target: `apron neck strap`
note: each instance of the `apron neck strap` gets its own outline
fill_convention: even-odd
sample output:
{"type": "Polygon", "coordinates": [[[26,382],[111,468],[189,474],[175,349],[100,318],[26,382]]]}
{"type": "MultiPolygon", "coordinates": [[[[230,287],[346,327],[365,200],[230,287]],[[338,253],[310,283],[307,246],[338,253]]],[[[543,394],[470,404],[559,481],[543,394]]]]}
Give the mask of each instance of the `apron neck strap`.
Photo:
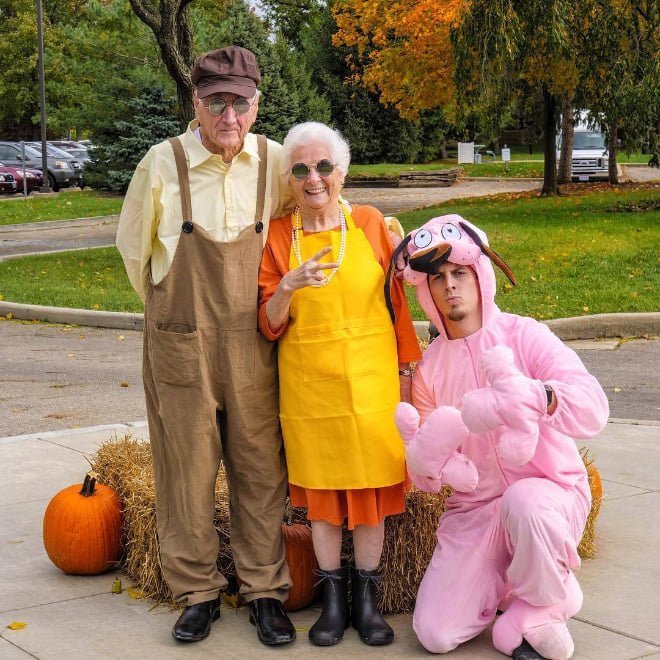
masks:
{"type": "Polygon", "coordinates": [[[342,209],[346,222],[347,230],[350,231],[355,229],[355,224],[350,212],[345,204],[340,200],[339,203],[341,209],[342,209]]]}
{"type": "Polygon", "coordinates": [[[173,137],[168,140],[173,150],[179,183],[182,211],[182,216],[183,222],[192,222],[192,212],[190,192],[188,167],[184,149],[181,140],[177,137],[173,137]]]}

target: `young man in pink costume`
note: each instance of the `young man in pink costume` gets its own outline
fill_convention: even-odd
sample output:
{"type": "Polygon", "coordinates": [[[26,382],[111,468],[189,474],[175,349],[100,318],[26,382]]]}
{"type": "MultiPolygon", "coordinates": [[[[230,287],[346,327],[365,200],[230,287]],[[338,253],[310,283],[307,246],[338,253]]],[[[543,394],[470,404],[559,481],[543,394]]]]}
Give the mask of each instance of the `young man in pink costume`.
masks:
{"type": "Polygon", "coordinates": [[[569,659],[575,650],[566,623],[582,606],[582,593],[573,572],[580,564],[577,548],[591,505],[587,474],[573,439],[593,437],[603,429],[609,412],[606,394],[576,356],[544,325],[532,319],[501,312],[494,302],[496,285],[492,260],[514,281],[512,273],[498,255],[489,248],[485,233],[456,214],[435,218],[410,234],[398,249],[406,261],[404,278],[416,287],[419,302],[440,334],[429,346],[413,377],[413,407],[402,402],[397,410],[397,424],[406,445],[409,474],[418,488],[435,492],[446,482],[455,488],[437,530],[438,543],[418,592],[413,623],[418,639],[429,652],[447,653],[493,624],[493,644],[499,651],[515,658],[569,659]]]}

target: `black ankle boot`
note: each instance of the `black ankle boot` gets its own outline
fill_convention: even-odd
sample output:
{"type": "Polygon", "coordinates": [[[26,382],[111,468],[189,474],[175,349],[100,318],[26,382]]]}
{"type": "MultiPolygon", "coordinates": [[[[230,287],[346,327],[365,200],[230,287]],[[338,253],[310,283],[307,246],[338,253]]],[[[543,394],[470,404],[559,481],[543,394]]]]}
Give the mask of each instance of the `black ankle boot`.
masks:
{"type": "Polygon", "coordinates": [[[395,634],[379,612],[377,604],[377,584],[380,579],[379,570],[369,571],[354,568],[351,572],[352,586],[352,597],[351,620],[353,626],[358,632],[361,639],[365,644],[377,646],[390,644],[393,640],[395,634]]]}
{"type": "Polygon", "coordinates": [[[322,584],[322,611],[320,616],[309,631],[309,639],[312,644],[319,646],[329,646],[337,644],[342,638],[345,630],[349,624],[349,613],[347,599],[348,567],[343,567],[338,569],[328,571],[318,570],[313,571],[318,578],[317,584],[322,584]]]}

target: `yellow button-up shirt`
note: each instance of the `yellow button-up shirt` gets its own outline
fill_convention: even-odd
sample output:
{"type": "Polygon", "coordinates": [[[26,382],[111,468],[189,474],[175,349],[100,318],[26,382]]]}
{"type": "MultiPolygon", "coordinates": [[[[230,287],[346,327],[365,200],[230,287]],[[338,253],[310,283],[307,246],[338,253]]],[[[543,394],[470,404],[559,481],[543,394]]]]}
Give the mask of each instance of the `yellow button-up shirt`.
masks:
{"type": "MultiPolygon", "coordinates": [[[[128,189],[121,212],[116,240],[117,247],[123,258],[129,279],[143,301],[146,295],[146,283],[150,274],[155,284],[162,279],[170,267],[177,247],[182,225],[181,200],[177,172],[171,145],[166,141],[152,147],[138,165],[128,189]]],[[[218,241],[233,241],[244,228],[255,222],[257,181],[259,160],[256,135],[247,133],[243,147],[230,163],[224,163],[221,157],[208,151],[201,142],[196,131],[199,122],[194,121],[189,124],[186,134],[181,136],[189,167],[193,222],[203,227],[218,241]]],[[[267,229],[269,218],[282,215],[294,206],[287,184],[279,179],[279,160],[281,145],[268,139],[268,160],[265,204],[263,221],[267,229]]]]}

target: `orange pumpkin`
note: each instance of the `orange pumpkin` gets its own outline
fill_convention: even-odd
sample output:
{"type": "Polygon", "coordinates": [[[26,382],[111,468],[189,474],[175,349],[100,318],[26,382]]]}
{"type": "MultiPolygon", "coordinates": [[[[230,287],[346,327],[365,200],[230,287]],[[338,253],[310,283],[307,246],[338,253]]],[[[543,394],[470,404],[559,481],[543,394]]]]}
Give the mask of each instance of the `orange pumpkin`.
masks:
{"type": "Polygon", "coordinates": [[[43,538],[46,551],[52,562],[66,574],[85,575],[98,574],[114,568],[121,556],[122,520],[121,504],[118,496],[112,488],[96,483],[97,474],[90,472],[86,476],[83,484],[72,485],[56,494],[50,502],[45,512],[43,524],[43,538]]]}
{"type": "Polygon", "coordinates": [[[315,601],[319,594],[319,587],[314,587],[315,578],[314,571],[318,566],[313,547],[311,529],[303,524],[283,524],[283,533],[285,544],[286,560],[291,574],[292,584],[288,598],[284,605],[286,611],[295,611],[306,607],[315,601]]]}

